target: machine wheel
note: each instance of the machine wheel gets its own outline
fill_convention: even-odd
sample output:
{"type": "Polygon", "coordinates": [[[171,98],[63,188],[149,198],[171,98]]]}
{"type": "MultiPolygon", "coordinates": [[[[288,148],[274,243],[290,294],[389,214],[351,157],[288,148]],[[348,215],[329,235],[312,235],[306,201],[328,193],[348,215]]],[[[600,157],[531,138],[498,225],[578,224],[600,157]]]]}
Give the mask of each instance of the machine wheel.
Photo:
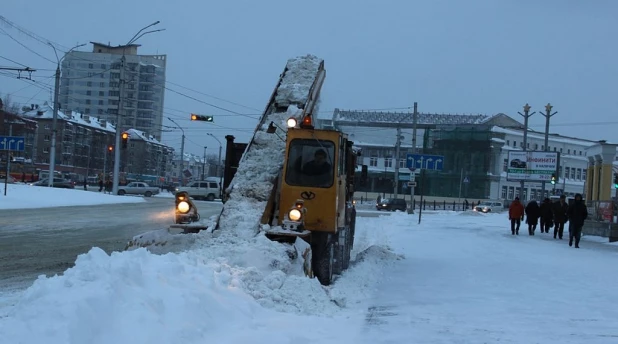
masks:
{"type": "Polygon", "coordinates": [[[208,194],[208,196],[206,198],[207,201],[214,201],[215,197],[215,195],[213,194],[208,194]]]}
{"type": "Polygon", "coordinates": [[[126,194],[126,191],[124,190],[119,190],[118,193],[118,195],[122,195],[121,196],[126,194]]]}
{"type": "Polygon", "coordinates": [[[147,191],[144,196],[147,197],[151,197],[152,195],[153,194],[149,191],[147,191]]]}
{"type": "Polygon", "coordinates": [[[335,250],[335,235],[330,233],[318,232],[313,232],[311,235],[312,267],[313,272],[321,284],[327,286],[331,284],[333,279],[335,250]]]}

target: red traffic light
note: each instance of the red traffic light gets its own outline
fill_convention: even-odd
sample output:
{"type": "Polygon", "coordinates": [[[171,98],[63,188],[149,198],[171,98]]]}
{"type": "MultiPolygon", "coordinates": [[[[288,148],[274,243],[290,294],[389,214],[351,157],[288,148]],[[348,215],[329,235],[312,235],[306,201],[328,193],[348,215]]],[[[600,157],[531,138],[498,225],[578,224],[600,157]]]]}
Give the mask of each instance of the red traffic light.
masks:
{"type": "Polygon", "coordinates": [[[108,151],[113,151],[113,146],[109,145],[111,146],[108,146],[108,151]]]}

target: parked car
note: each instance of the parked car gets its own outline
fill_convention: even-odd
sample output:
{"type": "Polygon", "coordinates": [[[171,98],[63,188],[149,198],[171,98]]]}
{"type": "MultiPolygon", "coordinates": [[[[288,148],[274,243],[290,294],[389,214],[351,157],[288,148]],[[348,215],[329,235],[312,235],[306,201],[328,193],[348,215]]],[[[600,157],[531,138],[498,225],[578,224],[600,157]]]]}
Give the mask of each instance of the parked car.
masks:
{"type": "Polygon", "coordinates": [[[510,167],[515,168],[526,168],[527,164],[526,165],[526,161],[523,161],[519,159],[512,159],[510,163],[510,167]]]}
{"type": "Polygon", "coordinates": [[[180,187],[176,188],[175,192],[188,192],[189,196],[195,199],[201,199],[205,200],[212,201],[219,196],[220,190],[218,181],[210,180],[203,181],[192,181],[188,186],[180,187]]]}
{"type": "Polygon", "coordinates": [[[406,211],[407,209],[407,202],[403,199],[383,199],[378,203],[376,204],[376,208],[379,212],[381,210],[385,210],[396,211],[394,210],[406,211]]]}
{"type": "Polygon", "coordinates": [[[9,175],[9,177],[7,181],[5,175],[0,175],[0,183],[2,184],[7,183],[11,184],[16,183],[16,179],[13,177],[9,175]]]}
{"type": "Polygon", "coordinates": [[[474,211],[486,213],[491,212],[496,212],[500,211],[504,209],[504,206],[502,202],[498,201],[485,201],[474,207],[474,211]]]}
{"type": "Polygon", "coordinates": [[[118,195],[123,195],[127,194],[136,195],[143,195],[146,197],[150,197],[159,193],[159,187],[153,187],[148,184],[144,182],[131,182],[124,186],[118,186],[118,195]]]}
{"type": "MultiPolygon", "coordinates": [[[[53,187],[57,188],[61,188],[74,189],[75,187],[75,182],[70,181],[62,178],[54,178],[53,181],[53,187]]],[[[35,186],[48,186],[48,180],[49,179],[45,178],[44,179],[40,179],[39,181],[32,183],[28,184],[30,185],[35,186]]]]}

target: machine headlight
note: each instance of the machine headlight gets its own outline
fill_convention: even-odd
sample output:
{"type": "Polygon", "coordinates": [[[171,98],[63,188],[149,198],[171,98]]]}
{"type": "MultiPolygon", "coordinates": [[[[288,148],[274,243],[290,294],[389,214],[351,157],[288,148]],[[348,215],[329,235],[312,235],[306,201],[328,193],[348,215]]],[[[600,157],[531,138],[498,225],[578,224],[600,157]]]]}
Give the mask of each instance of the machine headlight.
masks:
{"type": "Polygon", "coordinates": [[[293,128],[296,127],[297,123],[297,120],[294,118],[289,118],[287,121],[287,125],[289,128],[293,128]]]}
{"type": "Polygon", "coordinates": [[[180,201],[177,206],[177,210],[181,213],[185,214],[189,212],[190,210],[190,206],[188,202],[186,201],[180,201]]]}
{"type": "Polygon", "coordinates": [[[294,209],[289,210],[288,214],[288,218],[293,221],[298,221],[302,218],[302,214],[300,210],[296,208],[292,208],[294,209]]]}

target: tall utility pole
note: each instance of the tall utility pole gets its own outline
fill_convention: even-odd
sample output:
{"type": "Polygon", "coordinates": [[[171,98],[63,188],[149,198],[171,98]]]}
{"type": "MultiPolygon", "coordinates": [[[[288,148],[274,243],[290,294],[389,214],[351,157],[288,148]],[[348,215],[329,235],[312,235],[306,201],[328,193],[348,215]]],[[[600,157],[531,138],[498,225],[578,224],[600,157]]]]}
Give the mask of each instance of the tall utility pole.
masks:
{"type": "Polygon", "coordinates": [[[207,146],[204,146],[203,163],[202,169],[202,173],[201,180],[205,180],[205,172],[206,156],[207,146]]]}
{"type": "Polygon", "coordinates": [[[395,154],[395,159],[394,186],[394,198],[397,198],[398,194],[399,180],[399,165],[400,157],[401,135],[401,129],[398,125],[397,130],[397,134],[395,154]]]}
{"type": "Polygon", "coordinates": [[[54,50],[57,60],[57,68],[55,74],[54,101],[53,108],[52,131],[51,140],[49,169],[48,186],[53,188],[53,179],[55,168],[56,152],[57,130],[57,121],[59,106],[58,97],[59,99],[60,75],[60,61],[66,57],[72,50],[81,47],[87,44],[79,44],[72,48],[64,54],[62,58],[58,58],[57,52],[55,46],[50,43],[48,43],[54,50]]]}
{"type": "Polygon", "coordinates": [[[172,118],[168,117],[168,121],[169,120],[173,123],[182,131],[181,150],[180,154],[179,175],[179,180],[180,186],[184,186],[183,180],[184,160],[184,153],[185,137],[185,133],[183,128],[175,122],[172,118]]]}
{"type": "Polygon", "coordinates": [[[144,35],[155,32],[163,31],[164,29],[153,30],[145,32],[142,32],[146,29],[159,23],[159,20],[138,31],[123,47],[123,51],[120,63],[120,73],[119,96],[118,112],[116,115],[116,128],[115,138],[113,176],[113,185],[112,192],[115,196],[118,192],[120,168],[120,151],[121,121],[120,122],[122,116],[124,99],[124,88],[125,81],[124,77],[126,60],[125,51],[126,47],[132,44],[144,35]]]}
{"type": "MultiPolygon", "coordinates": [[[[527,143],[528,123],[529,117],[530,117],[537,112],[529,113],[531,107],[530,107],[528,103],[526,103],[523,107],[524,111],[524,115],[520,112],[518,112],[520,115],[524,117],[524,122],[523,151],[526,152],[527,150],[527,143]]],[[[523,202],[524,200],[524,183],[523,179],[520,183],[519,193],[520,199],[521,197],[523,202]]]]}
{"type": "Polygon", "coordinates": [[[217,165],[217,174],[219,175],[220,179],[219,188],[220,194],[222,197],[223,172],[221,168],[220,169],[221,164],[221,160],[222,146],[221,141],[211,133],[206,134],[214,138],[219,144],[219,155],[217,165]]]}
{"type": "MultiPolygon", "coordinates": [[[[7,150],[6,153],[6,172],[4,190],[4,196],[8,195],[7,194],[8,183],[10,176],[10,164],[11,160],[10,155],[11,150],[7,150]]],[[[9,136],[12,136],[12,122],[9,122],[9,132],[9,136]]]]}
{"type": "MultiPolygon", "coordinates": [[[[544,143],[544,151],[548,152],[549,150],[548,143],[548,139],[550,122],[550,118],[556,114],[557,114],[557,111],[553,113],[551,113],[551,111],[553,107],[549,102],[545,107],[546,112],[541,114],[546,118],[545,132],[544,143]]],[[[542,181],[542,194],[545,198],[546,182],[542,181]]]]}
{"type": "MultiPolygon", "coordinates": [[[[417,102],[414,102],[413,115],[413,124],[412,147],[412,152],[416,154],[417,153],[418,153],[416,140],[417,136],[418,111],[417,110],[417,102]]],[[[411,201],[413,205],[414,203],[415,189],[415,185],[410,187],[411,193],[411,201]]],[[[410,172],[413,177],[415,174],[414,168],[410,172]]],[[[410,178],[410,181],[414,183],[416,182],[415,178],[410,178]]],[[[413,214],[413,209],[412,212],[413,214]]]]}

